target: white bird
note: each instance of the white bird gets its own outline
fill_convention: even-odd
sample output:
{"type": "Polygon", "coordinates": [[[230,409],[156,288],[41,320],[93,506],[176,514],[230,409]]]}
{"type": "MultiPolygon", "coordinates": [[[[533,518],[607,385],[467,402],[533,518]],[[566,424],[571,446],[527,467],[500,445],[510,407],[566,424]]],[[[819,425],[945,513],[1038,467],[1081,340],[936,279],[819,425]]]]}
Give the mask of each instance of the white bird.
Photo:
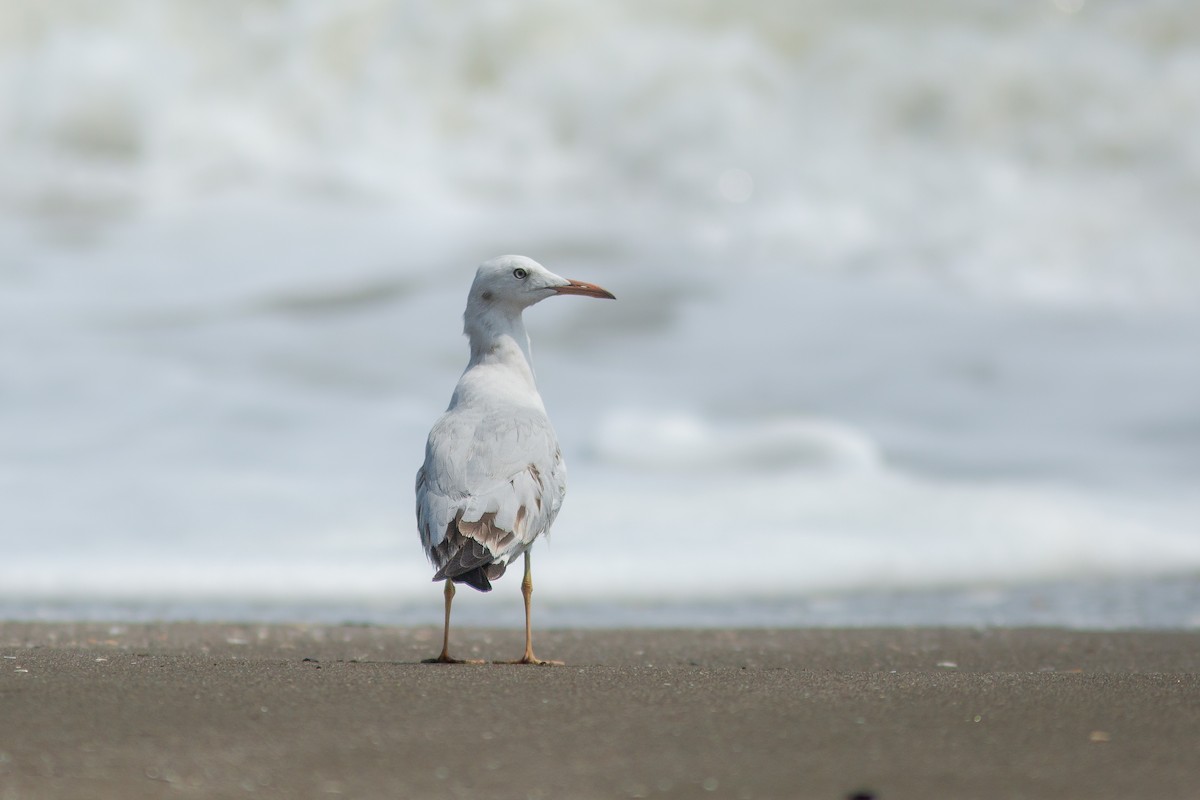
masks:
{"type": "Polygon", "coordinates": [[[464,332],[470,342],[470,360],[453,393],[448,409],[435,423],[428,437],[424,463],[416,475],[416,511],[421,541],[436,571],[433,580],[444,580],[445,622],[442,653],[433,662],[462,663],[447,652],[454,583],[464,583],[484,593],[518,555],[524,555],[525,653],[517,663],[547,664],[534,656],[531,642],[530,603],[532,588],[529,550],[536,538],[549,529],[559,511],[566,489],[566,470],[556,437],[535,384],[528,336],[521,316],[524,309],[548,297],[567,293],[614,300],[614,295],[594,284],[562,278],[527,257],[511,255],[494,258],[479,266],[464,311],[464,332]]]}

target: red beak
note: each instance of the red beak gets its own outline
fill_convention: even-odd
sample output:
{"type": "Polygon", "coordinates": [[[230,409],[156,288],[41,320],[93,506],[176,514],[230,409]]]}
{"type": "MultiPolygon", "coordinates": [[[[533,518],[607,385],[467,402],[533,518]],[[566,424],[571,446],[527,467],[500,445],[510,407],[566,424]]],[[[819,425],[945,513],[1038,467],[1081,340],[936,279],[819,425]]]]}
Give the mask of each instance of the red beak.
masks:
{"type": "Polygon", "coordinates": [[[568,284],[563,286],[554,287],[554,291],[559,294],[566,294],[581,295],[599,298],[610,299],[615,299],[614,295],[608,291],[594,284],[575,280],[570,280],[568,284]]]}

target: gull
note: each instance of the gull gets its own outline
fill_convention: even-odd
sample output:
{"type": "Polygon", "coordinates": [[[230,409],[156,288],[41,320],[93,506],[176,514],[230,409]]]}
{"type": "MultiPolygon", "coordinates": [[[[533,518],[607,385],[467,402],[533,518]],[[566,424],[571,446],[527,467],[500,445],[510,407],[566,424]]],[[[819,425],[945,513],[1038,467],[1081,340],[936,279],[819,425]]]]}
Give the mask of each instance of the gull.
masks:
{"type": "Polygon", "coordinates": [[[566,492],[566,469],[554,431],[536,387],[529,340],[521,315],[525,308],[555,295],[579,295],[615,299],[610,292],[594,284],[562,278],[528,257],[507,254],[482,263],[476,272],[464,314],[464,332],[470,343],[470,360],[457,384],[446,412],[435,422],[427,440],[424,463],[416,475],[416,518],[423,546],[436,571],[433,581],[444,581],[445,622],[442,653],[430,662],[465,663],[450,657],[448,648],[451,607],[457,582],[486,593],[514,559],[524,556],[525,653],[515,664],[549,664],[534,657],[531,641],[530,606],[532,583],[529,551],[534,541],[553,524],[566,492]]]}

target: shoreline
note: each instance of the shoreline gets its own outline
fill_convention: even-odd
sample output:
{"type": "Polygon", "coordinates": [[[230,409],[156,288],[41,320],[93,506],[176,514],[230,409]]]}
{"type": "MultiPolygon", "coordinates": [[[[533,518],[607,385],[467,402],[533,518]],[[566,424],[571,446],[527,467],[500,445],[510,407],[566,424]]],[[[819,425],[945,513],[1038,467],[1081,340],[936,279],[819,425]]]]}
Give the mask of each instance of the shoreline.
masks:
{"type": "MultiPolygon", "coordinates": [[[[977,628],[1062,628],[1081,631],[1098,630],[1200,631],[1200,574],[1185,571],[1175,574],[1003,582],[962,585],[828,589],[796,593],[718,595],[688,598],[588,597],[569,599],[539,590],[535,602],[535,627],[579,630],[749,628],[813,628],[824,629],[920,627],[977,628]]],[[[423,595],[291,598],[268,596],[44,596],[12,594],[12,587],[0,586],[0,620],[56,623],[121,621],[131,623],[241,623],[351,625],[360,624],[407,628],[442,624],[441,588],[431,583],[423,595]]],[[[524,624],[520,592],[511,585],[487,596],[470,593],[455,605],[455,623],[470,627],[519,628],[524,624]]]]}
{"type": "MultiPolygon", "coordinates": [[[[538,656],[567,661],[564,667],[420,664],[438,651],[441,633],[437,627],[3,622],[0,627],[0,797],[150,798],[188,790],[206,797],[632,797],[839,798],[865,791],[882,800],[953,795],[986,798],[1188,796],[1199,777],[1200,633],[1037,629],[535,630],[538,656]]],[[[462,627],[452,631],[452,652],[459,657],[503,659],[520,655],[521,631],[462,627]]]]}

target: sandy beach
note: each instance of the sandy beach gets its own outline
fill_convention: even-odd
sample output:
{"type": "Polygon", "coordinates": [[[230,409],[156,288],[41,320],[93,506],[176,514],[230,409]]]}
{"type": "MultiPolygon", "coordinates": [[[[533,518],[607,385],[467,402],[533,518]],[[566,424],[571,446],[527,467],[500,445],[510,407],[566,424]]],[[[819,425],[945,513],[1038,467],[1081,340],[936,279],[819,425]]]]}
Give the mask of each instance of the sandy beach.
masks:
{"type": "MultiPolygon", "coordinates": [[[[1200,634],[1037,630],[756,630],[540,632],[535,641],[540,656],[565,660],[566,667],[419,664],[438,649],[439,630],[371,627],[1,623],[0,636],[0,798],[308,797],[711,798],[1110,798],[1195,796],[1200,770],[1200,634]]],[[[514,658],[522,645],[517,631],[457,630],[458,655],[484,659],[514,658]]]]}

